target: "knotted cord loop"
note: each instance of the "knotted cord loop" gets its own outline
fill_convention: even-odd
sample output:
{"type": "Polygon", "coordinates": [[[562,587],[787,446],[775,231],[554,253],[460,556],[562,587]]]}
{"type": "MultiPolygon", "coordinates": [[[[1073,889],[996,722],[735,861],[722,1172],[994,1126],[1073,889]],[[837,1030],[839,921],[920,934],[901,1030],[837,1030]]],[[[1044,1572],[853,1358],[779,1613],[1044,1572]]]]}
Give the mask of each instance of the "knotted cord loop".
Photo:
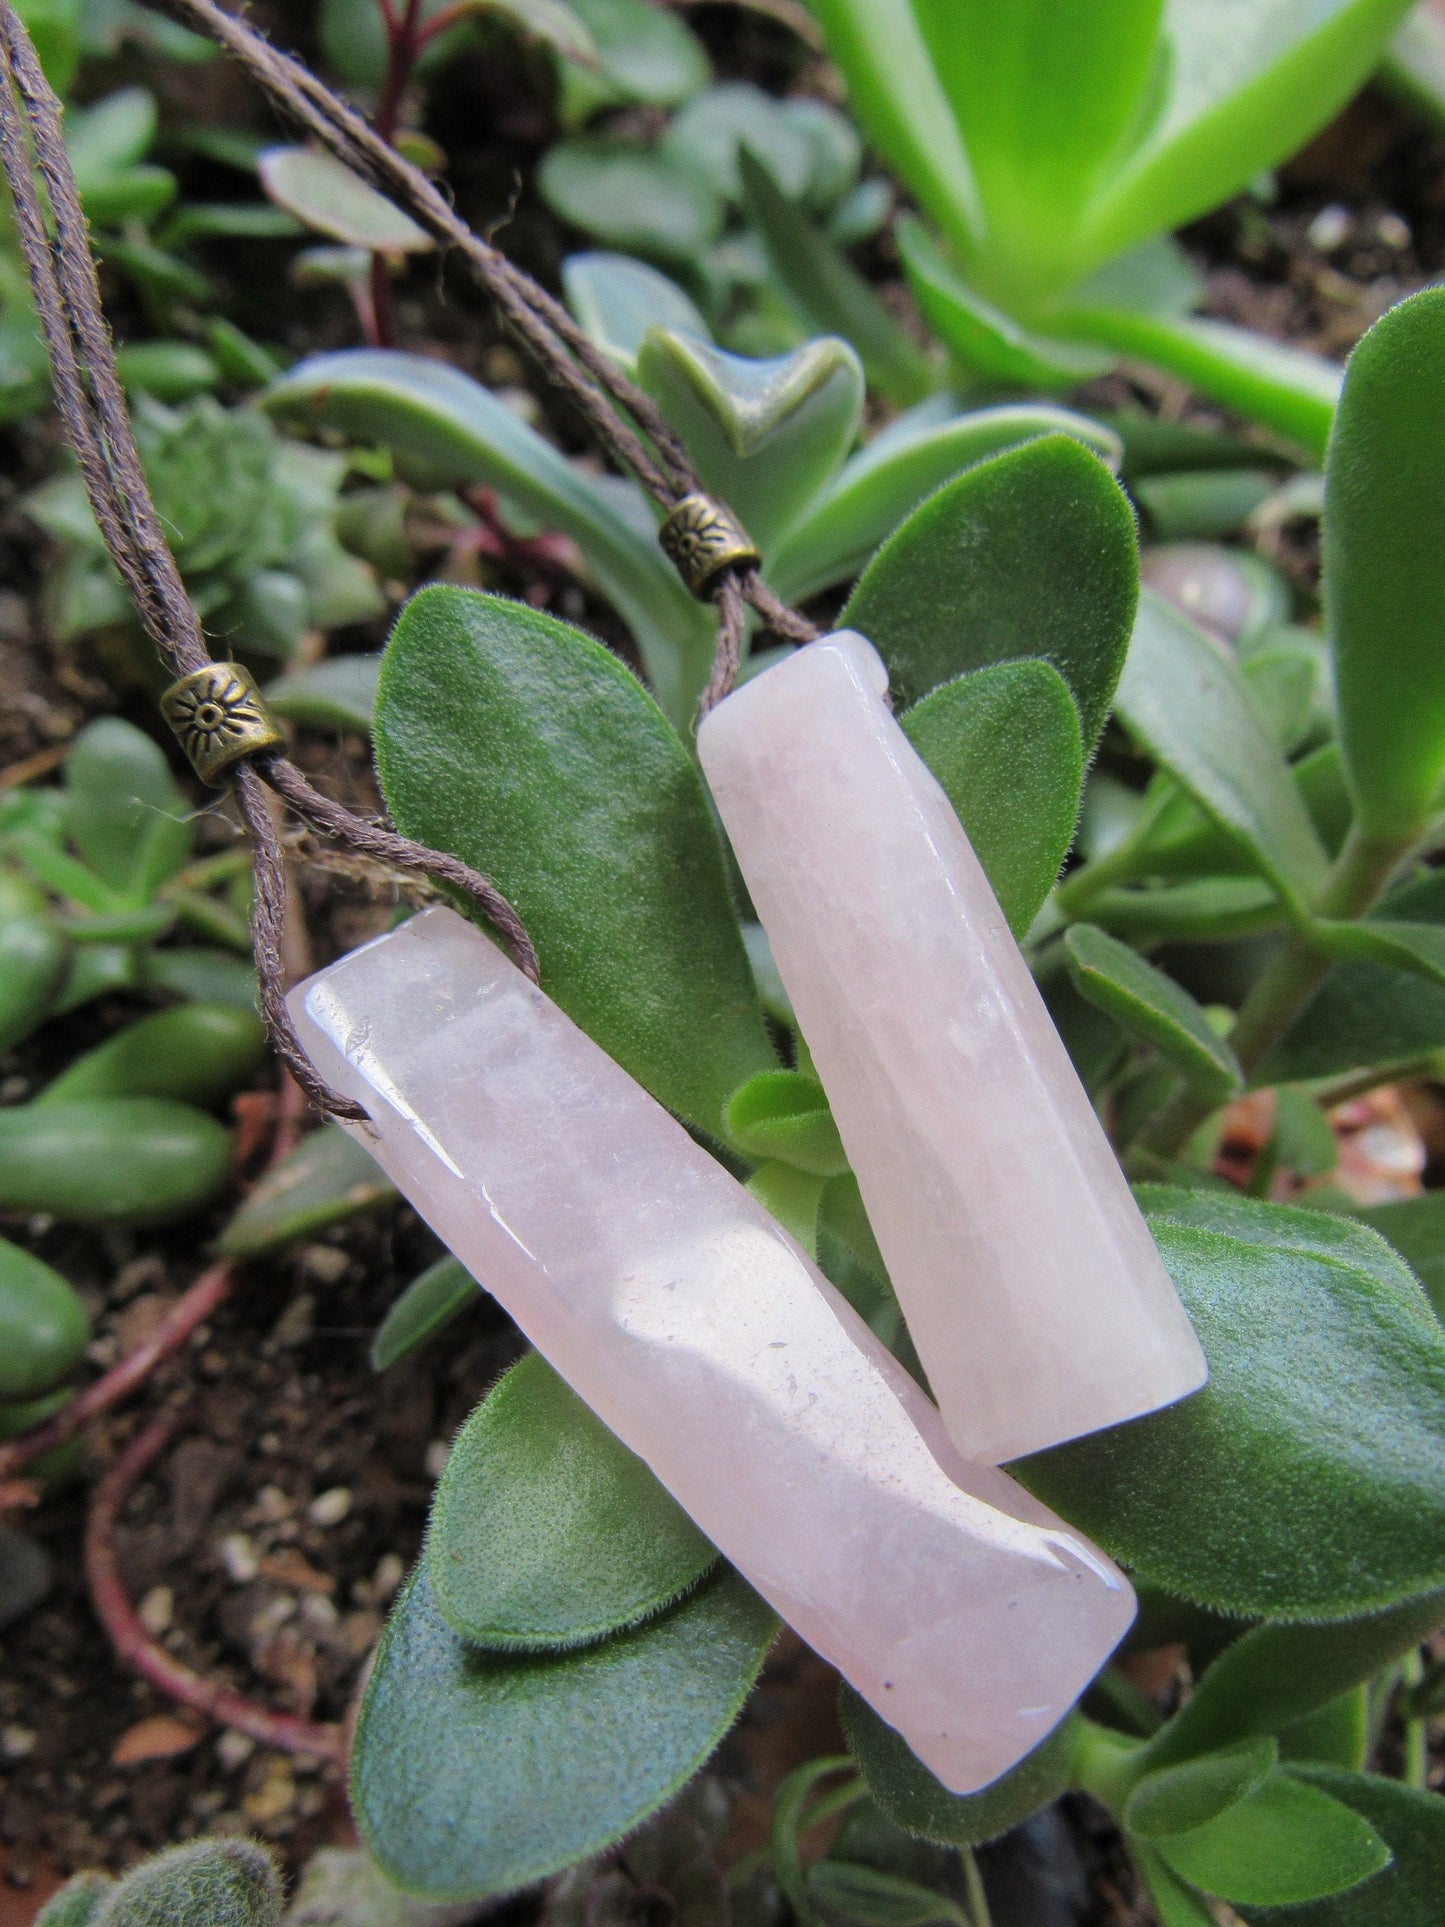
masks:
{"type": "MultiPolygon", "coordinates": [[[[176,679],[164,706],[201,775],[229,780],[252,843],[255,889],[252,925],[262,1010],[279,1053],[310,1100],[333,1115],[361,1119],[367,1114],[316,1077],[287,1012],[282,955],[286,886],[281,850],[265,792],[268,787],[317,831],[365,855],[436,880],[468,896],[505,938],[519,967],[536,983],[538,960],[521,918],[496,886],[461,861],[361,819],[315,790],[277,748],[277,734],[257,697],[242,732],[219,747],[196,736],[193,693],[244,675],[233,665],[215,663],[152,502],[119,378],[84,215],[62,136],[62,110],[10,0],[0,0],[0,154],[14,201],[16,225],[51,363],[55,398],[106,547],[162,660],[176,679]]],[[[228,49],[280,109],[461,256],[547,381],[567,395],[611,456],[637,478],[663,511],[663,545],[697,591],[712,596],[718,612],[718,642],[702,709],[721,701],[736,681],[745,629],[745,605],[788,641],[807,642],[819,632],[762,582],[757,553],[728,508],[707,495],[680,438],[645,392],[596,346],[559,302],[466,226],[437,187],[300,63],[210,0],[157,0],[164,11],[228,49]],[[698,542],[676,539],[701,525],[714,551],[698,562],[698,542]]]]}

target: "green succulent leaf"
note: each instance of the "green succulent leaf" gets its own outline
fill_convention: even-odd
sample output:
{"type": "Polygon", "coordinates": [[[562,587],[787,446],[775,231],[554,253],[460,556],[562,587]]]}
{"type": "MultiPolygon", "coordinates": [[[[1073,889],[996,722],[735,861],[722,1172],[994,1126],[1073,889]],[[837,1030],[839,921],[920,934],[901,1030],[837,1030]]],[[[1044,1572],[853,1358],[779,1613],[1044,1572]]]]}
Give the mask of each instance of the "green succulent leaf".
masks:
{"type": "Polygon", "coordinates": [[[414,1278],[393,1304],[373,1337],[370,1356],[373,1369],[380,1372],[407,1358],[478,1302],[480,1285],[457,1259],[447,1254],[414,1278]]]}
{"type": "Polygon", "coordinates": [[[544,199],[554,214],[610,248],[682,263],[697,257],[719,234],[723,218],[722,204],[704,178],[663,151],[629,145],[605,135],[580,135],[553,145],[544,157],[536,179],[544,199]]]}
{"type": "Polygon", "coordinates": [[[1070,435],[1111,467],[1117,467],[1120,446],[1112,433],[1085,417],[1043,404],[1011,404],[912,425],[906,416],[860,451],[804,508],[768,558],[767,577],[778,594],[795,603],[860,573],[880,544],[940,486],[980,462],[1035,438],[1057,434],[1070,435]]]}
{"type": "Polygon", "coordinates": [[[748,1156],[762,1160],[778,1160],[820,1178],[839,1176],[848,1169],[847,1159],[822,1086],[813,1076],[794,1070],[776,1069],[756,1074],[729,1099],[724,1119],[729,1140],[748,1156]]]}
{"type": "Polygon", "coordinates": [[[974,289],[943,256],[932,236],[917,222],[904,217],[896,227],[899,251],[909,282],[926,322],[967,369],[998,381],[1046,391],[1069,387],[1107,371],[1114,357],[1082,342],[1044,336],[1029,330],[974,289]]]}
{"type": "Polygon", "coordinates": [[[145,1097],[166,1098],[207,1108],[220,1105],[248,1080],[261,1063],[266,1047],[266,1030],[256,1012],[227,1004],[190,1003],[136,1020],[75,1060],[33,1099],[36,1106],[100,1097],[145,1097]]]}
{"type": "Polygon", "coordinates": [[[72,953],[64,937],[49,916],[6,916],[0,923],[0,1051],[7,1051],[24,1040],[50,1015],[66,975],[72,953]]]}
{"type": "Polygon", "coordinates": [[[1079,707],[1085,752],[1090,754],[1107,717],[1129,640],[1137,596],[1137,555],[1132,512],[1109,470],[1076,441],[1054,434],[976,465],[933,495],[882,548],[854,590],[841,621],[870,637],[888,663],[894,694],[905,707],[966,671],[1021,658],[1045,659],[1062,675],[1079,707]],[[1037,532],[1046,526],[1050,540],[1041,545],[1037,532]]]}
{"type": "MultiPolygon", "coordinates": [[[[795,201],[810,195],[819,156],[809,129],[788,112],[789,106],[749,82],[728,82],[712,86],[692,98],[677,114],[664,136],[663,148],[683,165],[701,172],[719,195],[736,204],[744,195],[739,161],[743,150],[749,151],[768,172],[781,194],[795,201]]],[[[854,173],[857,165],[855,137],[854,173]]]]}
{"type": "Polygon", "coordinates": [[[266,700],[276,714],[310,728],[334,732],[371,734],[381,662],[380,654],[361,653],[339,656],[289,672],[266,687],[266,700]]]}
{"type": "Polygon", "coordinates": [[[432,1597],[444,1620],[470,1645],[502,1650],[561,1650],[589,1645],[656,1615],[694,1586],[716,1561],[717,1553],[641,1460],[620,1442],[538,1354],[531,1353],[510,1370],[470,1417],[454,1442],[434,1500],[425,1556],[432,1597]]]}
{"type": "Polygon", "coordinates": [[[155,1225],[191,1215],[211,1201],[229,1180],[230,1135],[215,1119],[188,1105],[160,1099],[114,1097],[0,1110],[0,1209],[49,1214],[67,1222],[107,1225],[155,1225]]]}
{"type": "Polygon", "coordinates": [[[1160,1927],[1217,1927],[1217,1917],[1205,1898],[1178,1877],[1154,1847],[1145,1840],[1133,1842],[1133,1851],[1159,1919],[1160,1927]]]}
{"type": "Polygon", "coordinates": [[[649,332],[655,328],[675,330],[707,343],[711,337],[706,323],[687,293],[660,271],[628,255],[598,250],[571,255],[563,264],[562,281],[569,308],[591,339],[635,378],[639,353],[649,332]]]}
{"type": "Polygon", "coordinates": [[[118,717],[102,717],[87,725],[77,737],[64,766],[66,830],[83,859],[125,903],[142,903],[186,862],[193,840],[189,809],[156,742],[118,717]]]}
{"type": "Polygon", "coordinates": [[[1253,467],[1230,470],[1212,468],[1196,472],[1182,470],[1133,481],[1132,491],[1154,536],[1161,541],[1206,540],[1239,532],[1253,512],[1276,490],[1278,477],[1273,469],[1253,467]]]}
{"type": "Polygon", "coordinates": [[[588,1033],[672,1110],[719,1135],[726,1101],[756,1071],[775,1068],[728,890],[721,850],[696,765],[647,693],[613,654],[561,621],[500,598],[438,585],[414,596],[397,623],[384,663],[377,721],[377,761],[388,806],[402,831],[462,857],[493,879],[515,905],[536,943],[547,991],[588,1033]]]}
{"type": "Polygon", "coordinates": [[[1416,1282],[1388,1249],[1343,1220],[1214,1194],[1144,1188],[1153,1233],[1210,1361],[1210,1381],[1198,1394],[1168,1409],[1020,1462],[1016,1473],[1037,1495],[1144,1577],[1221,1612],[1289,1620],[1369,1614],[1445,1583],[1445,1454],[1440,1447],[1445,1338],[1416,1282]]]}
{"type": "Polygon", "coordinates": [[[747,214],[763,240],[773,273],[810,333],[842,335],[857,352],[871,386],[900,407],[918,401],[938,385],[931,364],[877,294],[809,215],[780,189],[765,163],[744,147],[738,157],[747,214]]]}
{"type": "Polygon", "coordinates": [[[1379,1873],[1390,1861],[1390,1849],[1371,1824],[1347,1805],[1286,1773],[1276,1773],[1235,1805],[1192,1831],[1161,1837],[1155,1848],[1175,1873],[1193,1885],[1228,1901],[1269,1905],[1298,1903],[1345,1891],[1379,1873]]]}
{"type": "Polygon", "coordinates": [[[1314,1712],[1281,1728],[1278,1737],[1280,1759],[1290,1763],[1321,1764],[1343,1767],[1357,1771],[1362,1768],[1372,1741],[1369,1714],[1369,1687],[1363,1683],[1331,1699],[1314,1712]]]}
{"type": "Polygon", "coordinates": [[[266,149],[255,163],[261,183],[270,199],[310,228],[344,244],[386,253],[404,254],[429,250],[436,245],[432,236],[329,152],[318,149],[285,146],[266,149]]]}
{"type": "Polygon", "coordinates": [[[679,17],[642,0],[568,0],[591,35],[602,76],[613,98],[666,107],[680,105],[708,84],[712,69],[702,45],[679,17]]]}
{"type": "Polygon", "coordinates": [[[329,1123],[305,1137],[298,1146],[260,1178],[224,1228],[217,1247],[226,1256],[246,1259],[267,1253],[396,1198],[395,1188],[369,1153],[337,1124],[329,1123]]]}
{"type": "Polygon", "coordinates": [[[1191,1089],[1213,1109],[1242,1088],[1242,1073],[1231,1049],[1210,1024],[1207,1014],[1184,989],[1131,948],[1091,924],[1074,924],[1063,939],[1070,974],[1080,994],[1106,1012],[1126,1032],[1152,1047],[1179,1071],[1191,1089]]]}
{"type": "Polygon", "coordinates": [[[1238,667],[1223,649],[1161,598],[1146,588],[1139,596],[1138,615],[1118,688],[1117,713],[1134,740],[1163,766],[1217,824],[1240,841],[1284,898],[1303,911],[1323,882],[1328,863],[1277,742],[1269,734],[1245,687],[1238,667]]]}
{"type": "Polygon", "coordinates": [[[1245,1916],[1252,1927],[1436,1927],[1440,1895],[1445,1889],[1445,1799],[1381,1777],[1329,1767],[1303,1766],[1292,1769],[1294,1778],[1349,1807],[1369,1823],[1386,1842],[1393,1856],[1389,1866],[1365,1885],[1336,1898],[1328,1898],[1280,1912],[1249,1905],[1245,1916]]]}
{"type": "Polygon", "coordinates": [[[49,1391],[63,1379],[81,1359],[91,1334],[90,1320],[76,1291],[62,1275],[31,1253],[5,1239],[0,1239],[0,1401],[31,1400],[49,1391]]]}
{"type": "Polygon", "coordinates": [[[495,488],[544,524],[575,539],[603,594],[616,605],[637,638],[653,687],[676,726],[686,729],[711,662],[713,622],[709,612],[690,597],[655,541],[619,510],[609,496],[485,388],[460,371],[424,357],[381,350],[352,350],[310,358],[287,373],[265,396],[265,406],[288,420],[340,429],[354,439],[380,442],[392,449],[407,471],[435,486],[481,484],[495,488]]]}
{"type": "Polygon", "coordinates": [[[1445,290],[1426,290],[1395,307],[1368,332],[1351,357],[1328,457],[1324,533],[1325,593],[1334,652],[1340,739],[1361,825],[1368,834],[1409,837],[1424,826],[1441,804],[1445,770],[1445,556],[1433,535],[1445,517],[1445,290]]]}
{"type": "Polygon", "coordinates": [[[1136,1785],[1127,1802],[1122,1819],[1129,1832],[1151,1838],[1177,1834],[1201,1826],[1255,1790],[1276,1767],[1278,1747],[1268,1736],[1241,1742],[1148,1774],[1136,1785]]]}
{"type": "Polygon", "coordinates": [[[841,466],[857,434],[864,400],[864,375],[852,348],[836,337],[814,340],[785,356],[760,361],[732,355],[687,332],[656,328],[646,337],[638,357],[638,377],[682,437],[707,489],[729,505],[765,554],[841,466]]]}
{"type": "Polygon", "coordinates": [[[1062,676],[1047,662],[1021,659],[975,670],[935,689],[902,716],[903,729],[945,791],[965,829],[1015,936],[1022,940],[1058,877],[1074,834],[1083,777],[1083,754],[1077,709],[1062,676]]]}
{"type": "Polygon", "coordinates": [[[977,1794],[954,1795],[917,1759],[901,1735],[884,1721],[851,1687],[843,1686],[840,1705],[847,1743],[866,1779],[870,1795],[881,1810],[910,1834],[946,1844],[969,1846],[994,1839],[1057,1798],[1070,1784],[1074,1745],[1073,1723],[1066,1720],[1006,1775],[977,1794]]]}
{"type": "Polygon", "coordinates": [[[820,1218],[827,1181],[793,1163],[770,1159],[758,1165],[748,1180],[746,1188],[813,1259],[818,1257],[820,1218]]]}
{"type": "Polygon", "coordinates": [[[775,1635],[778,1621],[737,1576],[725,1570],[658,1618],[585,1649],[567,1654],[498,1654],[467,1648],[437,1612],[423,1565],[398,1599],[363,1702],[353,1755],[352,1796],[362,1835],[386,1872],[403,1889],[437,1899],[494,1895],[529,1884],[609,1846],[662,1805],[708,1757],[736,1716],[775,1635]]]}
{"type": "Polygon", "coordinates": [[[830,1857],[814,1862],[807,1870],[805,1881],[808,1898],[828,1916],[860,1923],[865,1927],[924,1927],[932,1921],[950,1921],[957,1927],[970,1927],[970,1917],[957,1902],[920,1882],[854,1862],[830,1857]]]}
{"type": "Polygon", "coordinates": [[[90,1927],[103,1896],[112,1885],[111,1875],[101,1873],[83,1873],[72,1878],[49,1899],[36,1917],[35,1927],[90,1927]]]}
{"type": "Polygon", "coordinates": [[[1279,1734],[1317,1713],[1421,1643],[1445,1621],[1445,1592],[1435,1591],[1380,1613],[1332,1623],[1291,1625],[1268,1624],[1251,1629],[1227,1646],[1209,1665],[1186,1704],[1152,1741],[1146,1757],[1154,1770],[1173,1769],[1178,1762],[1218,1759],[1218,1751],[1279,1734]]]}

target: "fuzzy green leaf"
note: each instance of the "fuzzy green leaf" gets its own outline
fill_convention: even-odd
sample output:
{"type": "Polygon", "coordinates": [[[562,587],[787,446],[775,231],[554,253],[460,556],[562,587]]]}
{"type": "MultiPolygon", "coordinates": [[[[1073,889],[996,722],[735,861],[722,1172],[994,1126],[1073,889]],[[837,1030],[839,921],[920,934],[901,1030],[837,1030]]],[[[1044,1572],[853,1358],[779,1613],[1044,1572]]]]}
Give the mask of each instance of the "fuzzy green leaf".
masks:
{"type": "Polygon", "coordinates": [[[35,1919],[35,1927],[90,1927],[102,1899],[113,1883],[109,1875],[99,1872],[78,1874],[50,1897],[35,1919]]]}
{"type": "Polygon", "coordinates": [[[1303,1766],[1292,1769],[1294,1778],[1348,1806],[1370,1823],[1385,1840],[1393,1855],[1390,1866],[1359,1889],[1282,1912],[1249,1906],[1245,1916],[1252,1927],[1438,1927],[1441,1894],[1445,1892],[1445,1797],[1405,1786],[1397,1781],[1331,1767],[1303,1766]]]}
{"type": "Polygon", "coordinates": [[[1184,989],[1126,945],[1092,925],[1076,923],[1063,938],[1069,971],[1080,994],[1106,1012],[1124,1031],[1146,1043],[1180,1071],[1189,1087],[1213,1109],[1242,1088],[1242,1073],[1231,1049],[1211,1025],[1205,1012],[1184,989]]]}
{"type": "Polygon", "coordinates": [[[1354,1207],[1352,1213],[1385,1238],[1411,1266],[1434,1305],[1438,1316],[1445,1322],[1445,1191],[1434,1190],[1417,1197],[1372,1206],[1354,1207]]]}
{"type": "Polygon", "coordinates": [[[226,1256],[246,1259],[267,1253],[396,1198],[396,1189],[368,1152],[338,1125],[330,1122],[310,1134],[277,1165],[262,1175],[221,1233],[217,1248],[226,1256]]]}
{"type": "Polygon", "coordinates": [[[865,1927],[926,1927],[926,1922],[947,1921],[958,1927],[970,1927],[970,1918],[955,1901],[919,1882],[868,1866],[830,1857],[815,1862],[806,1873],[806,1894],[829,1917],[860,1923],[865,1927]]]}
{"type": "Polygon", "coordinates": [[[360,1828],[372,1852],[397,1885],[438,1900],[509,1892],[598,1852],[626,1834],[667,1800],[707,1758],[735,1718],[774,1637],[778,1621],[736,1575],[725,1571],[659,1618],[573,1654],[507,1655],[471,1650],[446,1626],[431,1598],[424,1568],[420,1567],[397,1602],[363,1701],[353,1755],[352,1796],[360,1828]]]}
{"type": "Polygon", "coordinates": [[[1445,548],[1436,538],[1445,514],[1445,291],[1433,288],[1392,309],[1363,339],[1351,357],[1329,451],[1324,526],[1325,593],[1334,650],[1340,739],[1361,825],[1374,834],[1407,836],[1422,827],[1440,806],[1445,759],[1445,548]]]}
{"type": "Polygon", "coordinates": [[[1129,641],[1137,594],[1137,553],[1132,513],[1113,476],[1093,455],[1067,436],[1047,436],[975,466],[932,496],[883,547],[859,583],[840,621],[870,637],[888,664],[895,695],[904,707],[966,671],[1021,658],[1043,658],[1063,676],[1079,708],[1084,746],[1090,754],[1106,719],[1129,641]]]}
{"type": "Polygon", "coordinates": [[[393,1304],[373,1337],[370,1355],[373,1368],[380,1373],[409,1356],[475,1304],[481,1287],[458,1260],[448,1254],[414,1278],[393,1304]]]}
{"type": "Polygon", "coordinates": [[[1015,936],[1022,940],[1058,877],[1075,831],[1083,776],[1083,756],[1077,708],[1064,681],[1050,664],[1035,659],[1000,663],[964,675],[933,690],[902,717],[903,729],[946,793],[964,827],[1015,936]]]}
{"type": "Polygon", "coordinates": [[[1152,1838],[1188,1831],[1209,1821],[1257,1788],[1276,1766],[1277,1745],[1268,1737],[1245,1741],[1147,1774],[1135,1787],[1124,1810],[1124,1824],[1130,1832],[1152,1838]]]}
{"type": "Polygon", "coordinates": [[[864,374],[852,349],[836,336],[813,340],[789,354],[764,361],[729,354],[686,332],[655,328],[644,341],[638,359],[638,377],[684,440],[706,488],[727,503],[765,554],[840,467],[856,436],[864,399],[864,374]]]}
{"type": "Polygon", "coordinates": [[[1145,1577],[1221,1612],[1290,1620],[1369,1613],[1445,1584],[1445,1337],[1418,1286],[1388,1248],[1342,1220],[1217,1194],[1146,1189],[1142,1193],[1157,1241],[1209,1359],[1211,1380],[1200,1392],[1176,1406],[1021,1462],[1016,1473],[1037,1495],[1145,1577]]]}
{"type": "Polygon", "coordinates": [[[88,1927],[199,1927],[274,1927],[281,1915],[282,1888],[271,1854],[252,1840],[204,1840],[171,1849],[143,1861],[104,1892],[88,1927]]]}
{"type": "Polygon", "coordinates": [[[539,1355],[533,1352],[513,1367],[470,1417],[453,1444],[434,1501],[425,1555],[434,1604],[452,1629],[471,1645],[504,1650],[554,1650],[584,1646],[655,1615],[695,1584],[716,1561],[717,1553],[651,1473],[576,1396],[539,1355]]]}
{"type": "Polygon", "coordinates": [[[846,1684],[840,1701],[846,1740],[868,1783],[870,1795],[883,1812],[910,1833],[942,1843],[968,1846],[994,1839],[1057,1798],[1069,1785],[1074,1743],[1071,1725],[1066,1720],[1006,1775],[977,1794],[954,1795],[918,1760],[901,1736],[846,1684]]]}
{"type": "Polygon", "coordinates": [[[1242,842],[1259,867],[1288,900],[1304,908],[1323,882],[1327,861],[1277,742],[1270,736],[1231,657],[1163,599],[1147,589],[1140,594],[1138,614],[1118,689],[1117,712],[1129,733],[1185,789],[1214,821],[1242,842]]]}
{"type": "Polygon", "coordinates": [[[565,622],[494,596],[437,585],[419,592],[403,610],[385,655],[377,716],[377,762],[387,803],[402,832],[460,856],[494,880],[517,908],[536,944],[546,989],[570,1016],[668,1107],[717,1135],[729,1096],[756,1071],[775,1068],[728,890],[721,851],[696,765],[647,693],[616,657],[565,622]]]}
{"type": "Polygon", "coordinates": [[[814,1077],[794,1070],[776,1069],[756,1074],[729,1099],[724,1119],[728,1137],[747,1156],[762,1160],[779,1160],[823,1179],[840,1175],[850,1168],[823,1087],[814,1077]]]}
{"type": "Polygon", "coordinates": [[[779,595],[795,603],[859,574],[882,542],[936,489],[981,461],[1043,435],[1062,434],[1072,436],[1112,468],[1120,460],[1117,437],[1088,418],[1048,405],[1016,403],[954,416],[944,420],[901,418],[854,456],[830,484],[808,504],[768,560],[768,579],[779,595]]]}
{"type": "Polygon", "coordinates": [[[1388,1865],[1390,1849],[1371,1825],[1346,1805],[1285,1773],[1277,1773],[1239,1802],[1192,1832],[1166,1836],[1155,1842],[1157,1851],[1177,1875],[1199,1888],[1229,1901],[1263,1904],[1295,1903],[1350,1890],[1388,1865]]]}

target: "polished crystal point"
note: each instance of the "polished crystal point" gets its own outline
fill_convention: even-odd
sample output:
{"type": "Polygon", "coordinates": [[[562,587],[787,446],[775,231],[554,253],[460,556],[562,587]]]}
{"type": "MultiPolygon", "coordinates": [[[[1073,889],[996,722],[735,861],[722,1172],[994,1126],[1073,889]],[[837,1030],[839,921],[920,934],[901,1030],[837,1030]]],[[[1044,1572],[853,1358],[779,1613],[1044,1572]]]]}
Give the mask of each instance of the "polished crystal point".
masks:
{"type": "Polygon", "coordinates": [[[762,1207],[688,1133],[468,922],[437,908],[346,957],[292,993],[291,1011],[320,1075],[366,1107],[375,1125],[352,1127],[408,1198],[575,1390],[652,1470],[703,1530],[808,1643],[842,1672],[950,1789],[970,1792],[1006,1771],[1057,1723],[1121,1637],[1135,1610],[1131,1588],[1110,1561],[999,1471],[960,1460],[925,1395],[762,1207]]]}
{"type": "Polygon", "coordinates": [[[834,1115],[912,1337],[952,1439],[966,1458],[1002,1462],[1156,1409],[1197,1389],[1207,1376],[1204,1356],[1111,1149],[955,812],[886,706],[887,670],[864,637],[844,631],[811,644],[745,684],[703,720],[697,745],[709,783],[834,1115]]]}

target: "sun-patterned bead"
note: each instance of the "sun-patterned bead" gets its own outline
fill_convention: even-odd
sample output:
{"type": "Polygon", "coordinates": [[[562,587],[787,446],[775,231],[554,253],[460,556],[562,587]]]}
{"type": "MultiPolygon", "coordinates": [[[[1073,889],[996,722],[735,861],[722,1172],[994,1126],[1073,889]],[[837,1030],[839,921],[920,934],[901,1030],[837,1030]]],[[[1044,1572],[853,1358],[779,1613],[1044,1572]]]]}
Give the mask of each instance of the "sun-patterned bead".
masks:
{"type": "Polygon", "coordinates": [[[249,672],[239,664],[210,663],[174,683],[161,698],[162,711],[198,775],[207,783],[218,784],[233,764],[257,752],[284,747],[285,738],[249,672]]]}

